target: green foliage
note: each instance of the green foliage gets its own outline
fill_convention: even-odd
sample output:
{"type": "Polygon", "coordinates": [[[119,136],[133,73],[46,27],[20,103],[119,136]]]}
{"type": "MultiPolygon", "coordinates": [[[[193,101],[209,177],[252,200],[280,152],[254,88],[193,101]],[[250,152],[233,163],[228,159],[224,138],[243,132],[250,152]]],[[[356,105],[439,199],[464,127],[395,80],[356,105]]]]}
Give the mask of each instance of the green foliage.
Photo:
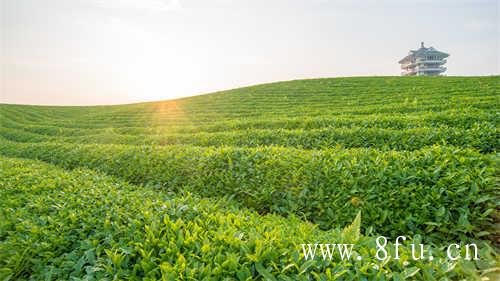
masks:
{"type": "Polygon", "coordinates": [[[0,279],[67,280],[177,279],[192,280],[449,280],[495,279],[498,249],[490,245],[499,232],[495,227],[499,217],[498,154],[500,143],[498,111],[500,76],[485,77],[376,77],[299,80],[260,85],[170,101],[111,106],[63,107],[0,104],[0,154],[9,157],[31,158],[35,161],[0,158],[0,279]],[[375,236],[382,234],[392,239],[401,234],[430,244],[426,250],[441,252],[448,242],[478,242],[482,261],[451,261],[440,255],[433,261],[415,261],[408,258],[408,244],[402,246],[403,259],[380,262],[373,258],[376,247],[375,236]],[[304,261],[299,244],[353,242],[363,261],[304,261]]]}
{"type": "Polygon", "coordinates": [[[361,234],[361,211],[359,211],[352,223],[343,229],[341,235],[346,238],[343,239],[349,240],[353,243],[359,240],[359,238],[361,234]]]}
{"type": "Polygon", "coordinates": [[[339,276],[344,280],[358,280],[369,279],[402,280],[475,279],[486,276],[495,267],[495,252],[485,244],[481,244],[481,256],[485,259],[477,262],[451,261],[445,259],[444,252],[433,249],[436,260],[409,260],[409,245],[400,247],[401,260],[380,261],[374,258],[375,240],[371,237],[361,236],[357,238],[355,252],[364,256],[361,262],[336,259],[324,261],[320,258],[304,261],[300,244],[313,239],[327,243],[347,243],[352,240],[347,234],[359,235],[360,214],[345,231],[333,230],[324,231],[293,216],[286,218],[274,215],[262,215],[221,201],[217,202],[192,196],[173,196],[163,191],[129,184],[86,169],[77,169],[70,172],[40,162],[0,157],[0,203],[2,207],[0,225],[0,278],[8,280],[36,279],[135,280],[218,280],[226,278],[233,280],[331,280],[339,276]]]}
{"type": "Polygon", "coordinates": [[[348,224],[359,210],[363,210],[365,223],[376,233],[394,237],[404,233],[408,235],[421,234],[428,241],[453,241],[480,233],[492,224],[492,217],[483,214],[489,210],[498,208],[494,174],[490,158],[473,151],[447,147],[432,147],[410,152],[382,152],[364,149],[327,149],[315,151],[267,147],[263,148],[246,148],[224,147],[213,148],[178,146],[157,147],[145,146],[38,144],[23,144],[11,142],[1,142],[0,148],[5,155],[38,159],[69,168],[84,167],[101,171],[117,176],[135,184],[146,184],[178,193],[189,192],[206,197],[219,197],[228,195],[241,205],[262,212],[272,212],[286,215],[292,213],[300,215],[318,224],[324,229],[348,224]]]}
{"type": "Polygon", "coordinates": [[[376,148],[380,150],[416,150],[422,147],[437,144],[444,144],[469,148],[475,148],[485,152],[491,152],[500,148],[499,131],[492,123],[474,125],[471,129],[455,128],[436,128],[422,127],[403,130],[359,127],[339,128],[331,127],[305,130],[301,129],[288,130],[280,129],[259,129],[209,133],[205,132],[193,134],[180,133],[170,134],[122,134],[106,132],[81,136],[59,137],[45,136],[9,128],[0,128],[0,135],[7,139],[22,142],[44,142],[55,141],[67,143],[86,144],[90,143],[109,144],[158,145],[174,145],[183,144],[197,146],[231,146],[246,147],[273,146],[298,147],[304,149],[325,149],[336,146],[350,148],[365,147],[376,148]]]}

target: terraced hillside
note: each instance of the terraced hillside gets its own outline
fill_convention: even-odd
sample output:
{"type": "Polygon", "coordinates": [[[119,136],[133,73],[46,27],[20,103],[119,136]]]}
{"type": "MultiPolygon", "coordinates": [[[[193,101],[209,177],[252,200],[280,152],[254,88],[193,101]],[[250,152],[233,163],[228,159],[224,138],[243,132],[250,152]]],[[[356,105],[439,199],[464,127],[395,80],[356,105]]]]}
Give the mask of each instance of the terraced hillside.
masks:
{"type": "Polygon", "coordinates": [[[493,279],[497,277],[499,203],[498,172],[500,77],[408,77],[346,78],[301,80],[260,85],[176,100],[115,106],[69,107],[14,105],[0,105],[0,266],[0,274],[11,279],[68,279],[72,277],[92,279],[241,280],[263,279],[268,280],[390,280],[493,279]],[[323,259],[305,260],[301,247],[302,243],[344,243],[355,243],[355,252],[362,260],[323,259]],[[401,259],[378,260],[376,238],[382,234],[392,241],[401,234],[412,239],[399,249],[401,259]],[[449,260],[444,249],[449,243],[478,244],[480,260],[449,260]],[[411,241],[426,243],[426,253],[432,250],[435,259],[413,260],[409,250],[411,241]]]}

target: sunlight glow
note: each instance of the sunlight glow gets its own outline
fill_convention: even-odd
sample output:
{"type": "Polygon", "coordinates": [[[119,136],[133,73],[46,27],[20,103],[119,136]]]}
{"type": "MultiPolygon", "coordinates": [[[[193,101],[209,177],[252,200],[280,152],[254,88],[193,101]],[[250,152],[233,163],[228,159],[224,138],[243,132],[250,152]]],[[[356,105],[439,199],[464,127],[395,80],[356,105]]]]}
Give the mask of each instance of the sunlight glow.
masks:
{"type": "Polygon", "coordinates": [[[447,75],[485,75],[498,74],[500,63],[498,48],[498,21],[498,1],[487,0],[478,2],[465,0],[433,1],[425,0],[279,1],[257,0],[248,1],[156,0],[42,0],[0,1],[0,103],[57,104],[61,105],[114,104],[171,99],[275,81],[323,77],[400,75],[400,67],[397,61],[421,41],[450,53],[451,57],[448,63],[447,75]]]}

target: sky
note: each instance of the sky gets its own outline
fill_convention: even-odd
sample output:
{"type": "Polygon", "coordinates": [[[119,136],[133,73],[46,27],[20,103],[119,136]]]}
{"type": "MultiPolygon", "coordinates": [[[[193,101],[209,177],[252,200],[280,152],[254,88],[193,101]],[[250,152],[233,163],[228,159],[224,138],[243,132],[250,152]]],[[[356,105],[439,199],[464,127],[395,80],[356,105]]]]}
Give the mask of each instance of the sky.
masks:
{"type": "Polygon", "coordinates": [[[447,75],[498,75],[500,71],[499,25],[500,1],[474,0],[287,0],[44,0],[0,0],[0,103],[68,105],[116,104],[171,99],[267,82],[308,78],[329,77],[400,75],[398,62],[411,49],[418,49],[421,41],[449,54],[447,75]]]}

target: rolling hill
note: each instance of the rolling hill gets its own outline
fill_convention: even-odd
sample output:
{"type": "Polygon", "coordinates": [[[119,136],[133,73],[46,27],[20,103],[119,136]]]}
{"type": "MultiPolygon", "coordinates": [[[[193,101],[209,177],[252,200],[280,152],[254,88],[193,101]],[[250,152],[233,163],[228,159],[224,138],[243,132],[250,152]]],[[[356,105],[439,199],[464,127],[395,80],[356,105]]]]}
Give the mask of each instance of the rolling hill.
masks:
{"type": "Polygon", "coordinates": [[[298,80],[259,85],[175,100],[112,106],[41,106],[0,104],[0,275],[8,279],[100,279],[229,280],[442,280],[492,280],[497,277],[499,202],[498,173],[500,76],[485,77],[371,77],[298,80]],[[337,255],[333,260],[305,260],[301,243],[352,243],[359,260],[343,260],[337,255]],[[450,260],[445,253],[449,243],[478,244],[480,260],[450,260]],[[411,238],[399,249],[400,259],[379,260],[375,257],[380,235],[389,238],[389,255],[395,256],[394,238],[401,235],[411,238]],[[426,244],[425,252],[434,254],[434,259],[411,259],[410,241],[426,244]]]}

